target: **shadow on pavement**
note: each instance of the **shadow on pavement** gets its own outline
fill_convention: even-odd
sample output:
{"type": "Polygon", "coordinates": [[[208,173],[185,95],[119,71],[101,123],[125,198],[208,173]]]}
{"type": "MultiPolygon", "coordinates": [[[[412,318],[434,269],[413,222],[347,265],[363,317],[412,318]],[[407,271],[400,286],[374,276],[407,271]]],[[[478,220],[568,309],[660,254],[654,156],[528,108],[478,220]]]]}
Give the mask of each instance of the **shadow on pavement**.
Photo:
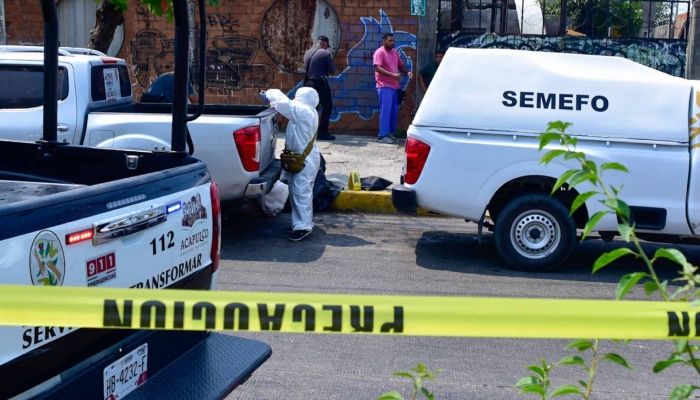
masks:
{"type": "Polygon", "coordinates": [[[230,260],[272,262],[307,263],[314,262],[321,258],[328,246],[348,248],[365,246],[373,243],[354,236],[343,234],[331,234],[317,225],[310,236],[299,242],[288,241],[289,234],[285,231],[287,227],[291,225],[291,217],[289,213],[282,213],[273,218],[237,216],[226,220],[222,224],[222,239],[221,260],[230,260]]]}
{"type": "MultiPolygon", "coordinates": [[[[582,244],[578,244],[563,267],[553,272],[542,273],[517,271],[506,268],[506,263],[501,258],[497,251],[492,234],[484,234],[481,246],[477,241],[477,235],[473,233],[460,233],[440,231],[430,231],[423,234],[416,246],[416,262],[419,267],[436,270],[475,274],[524,278],[617,283],[623,275],[647,270],[643,262],[630,257],[620,259],[594,274],[591,273],[595,261],[602,254],[624,246],[632,248],[631,244],[616,240],[611,243],[606,243],[599,240],[588,240],[582,244]]],[[[650,256],[659,248],[676,248],[684,253],[690,262],[696,262],[700,250],[700,246],[677,246],[670,244],[644,243],[643,247],[650,256]]],[[[660,280],[671,280],[678,277],[679,265],[665,260],[661,260],[655,263],[660,280]]]]}
{"type": "Polygon", "coordinates": [[[323,147],[323,143],[331,143],[335,146],[354,147],[364,147],[368,146],[368,142],[369,142],[375,139],[374,137],[360,138],[347,139],[337,135],[335,140],[331,142],[326,142],[322,141],[318,142],[320,147],[323,147]]]}

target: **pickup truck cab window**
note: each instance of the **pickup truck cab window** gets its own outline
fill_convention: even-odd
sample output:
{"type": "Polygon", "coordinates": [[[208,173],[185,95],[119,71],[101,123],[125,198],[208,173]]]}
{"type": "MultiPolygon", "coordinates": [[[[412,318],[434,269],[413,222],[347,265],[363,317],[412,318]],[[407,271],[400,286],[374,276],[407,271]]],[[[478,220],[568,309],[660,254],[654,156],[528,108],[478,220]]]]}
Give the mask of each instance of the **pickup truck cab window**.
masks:
{"type": "Polygon", "coordinates": [[[119,79],[120,97],[127,97],[131,96],[131,84],[127,67],[123,65],[105,64],[91,67],[91,93],[92,101],[94,102],[107,100],[107,96],[105,88],[105,70],[116,69],[118,74],[119,79]]]}
{"type": "MultiPolygon", "coordinates": [[[[43,103],[43,66],[31,65],[4,65],[0,67],[0,109],[20,109],[41,107],[43,103]]],[[[68,75],[63,67],[59,68],[58,84],[58,100],[65,100],[68,96],[69,92],[68,75]]]]}

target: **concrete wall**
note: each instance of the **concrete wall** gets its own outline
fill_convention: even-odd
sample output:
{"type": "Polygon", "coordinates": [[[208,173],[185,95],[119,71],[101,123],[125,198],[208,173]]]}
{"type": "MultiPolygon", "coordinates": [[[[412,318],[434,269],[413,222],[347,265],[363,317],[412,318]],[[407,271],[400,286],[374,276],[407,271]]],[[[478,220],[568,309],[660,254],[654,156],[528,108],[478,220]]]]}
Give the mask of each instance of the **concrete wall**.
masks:
{"type": "MultiPolygon", "coordinates": [[[[410,15],[410,0],[222,0],[219,7],[207,7],[207,37],[206,59],[207,83],[206,102],[212,104],[261,104],[256,95],[261,89],[278,88],[292,95],[303,78],[303,54],[314,42],[313,38],[321,34],[329,36],[337,70],[330,82],[334,95],[334,108],[330,129],[335,132],[353,132],[376,133],[378,122],[378,101],[374,83],[372,54],[381,44],[381,36],[389,31],[395,33],[396,45],[407,68],[415,73],[414,66],[418,20],[410,15]]],[[[137,96],[160,74],[173,69],[174,26],[151,14],[137,1],[131,1],[126,15],[124,43],[118,55],[131,65],[134,92],[137,96]]],[[[40,6],[31,0],[6,0],[8,44],[41,44],[43,27],[40,6]]],[[[400,116],[400,128],[407,129],[408,116],[414,107],[412,96],[416,82],[401,82],[408,94],[400,116]]]]}

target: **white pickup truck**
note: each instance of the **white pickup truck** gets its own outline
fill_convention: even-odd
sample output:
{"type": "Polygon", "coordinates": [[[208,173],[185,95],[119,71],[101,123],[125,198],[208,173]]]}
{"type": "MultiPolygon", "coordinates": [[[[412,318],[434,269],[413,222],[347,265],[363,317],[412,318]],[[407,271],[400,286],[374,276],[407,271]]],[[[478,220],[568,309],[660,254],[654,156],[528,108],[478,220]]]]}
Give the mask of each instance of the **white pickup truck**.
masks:
{"type": "MultiPolygon", "coordinates": [[[[700,235],[700,85],[696,82],[673,77],[622,58],[489,49],[451,49],[447,52],[408,131],[405,166],[401,185],[393,189],[392,198],[396,209],[412,213],[418,207],[479,223],[479,235],[484,224],[493,229],[495,242],[499,252],[512,268],[530,271],[553,270],[567,259],[576,241],[576,228],[582,228],[589,217],[604,207],[597,197],[591,198],[570,218],[568,210],[576,195],[593,189],[589,183],[549,195],[556,179],[575,165],[560,159],[547,165],[541,164],[537,136],[547,128],[548,122],[557,120],[574,123],[566,132],[578,138],[578,149],[597,163],[616,162],[624,164],[631,172],[605,171],[605,182],[617,186],[624,184],[620,197],[630,205],[639,234],[660,241],[673,241],[679,237],[700,235]],[[487,211],[494,226],[484,219],[487,211]]],[[[612,240],[618,228],[615,215],[606,215],[596,226],[603,239],[612,240]]]]}
{"type": "MultiPolygon", "coordinates": [[[[171,104],[132,104],[133,96],[127,66],[124,60],[82,52],[78,49],[59,49],[59,83],[61,96],[58,107],[58,127],[59,140],[70,144],[104,148],[170,151],[171,104]],[[104,75],[114,76],[116,84],[112,90],[105,90],[104,75]]],[[[266,106],[207,105],[201,117],[188,124],[194,147],[194,156],[207,164],[214,180],[218,182],[222,202],[260,197],[269,191],[280,176],[281,168],[274,155],[277,132],[276,111],[266,106]]],[[[27,141],[36,141],[42,136],[41,97],[43,47],[0,46],[0,67],[7,89],[0,93],[0,139],[27,141]]],[[[191,105],[190,114],[194,113],[196,106],[191,105]]]]}

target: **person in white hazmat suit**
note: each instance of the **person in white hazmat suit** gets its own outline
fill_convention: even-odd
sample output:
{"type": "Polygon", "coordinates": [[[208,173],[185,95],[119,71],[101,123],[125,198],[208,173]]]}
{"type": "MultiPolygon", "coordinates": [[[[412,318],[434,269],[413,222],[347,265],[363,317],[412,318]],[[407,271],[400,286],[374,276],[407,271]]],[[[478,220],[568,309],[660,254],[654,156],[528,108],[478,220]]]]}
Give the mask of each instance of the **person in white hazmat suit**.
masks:
{"type": "MultiPolygon", "coordinates": [[[[319,102],[319,96],[313,88],[303,87],[297,90],[295,97],[292,101],[278,89],[269,89],[263,93],[270,105],[289,120],[286,130],[286,148],[300,155],[313,139],[318,127],[318,113],[315,109],[319,102]]],[[[315,142],[311,151],[305,159],[305,167],[300,173],[287,173],[292,211],[292,224],[290,240],[299,241],[310,235],[313,227],[313,186],[320,164],[320,154],[315,142]]]]}

